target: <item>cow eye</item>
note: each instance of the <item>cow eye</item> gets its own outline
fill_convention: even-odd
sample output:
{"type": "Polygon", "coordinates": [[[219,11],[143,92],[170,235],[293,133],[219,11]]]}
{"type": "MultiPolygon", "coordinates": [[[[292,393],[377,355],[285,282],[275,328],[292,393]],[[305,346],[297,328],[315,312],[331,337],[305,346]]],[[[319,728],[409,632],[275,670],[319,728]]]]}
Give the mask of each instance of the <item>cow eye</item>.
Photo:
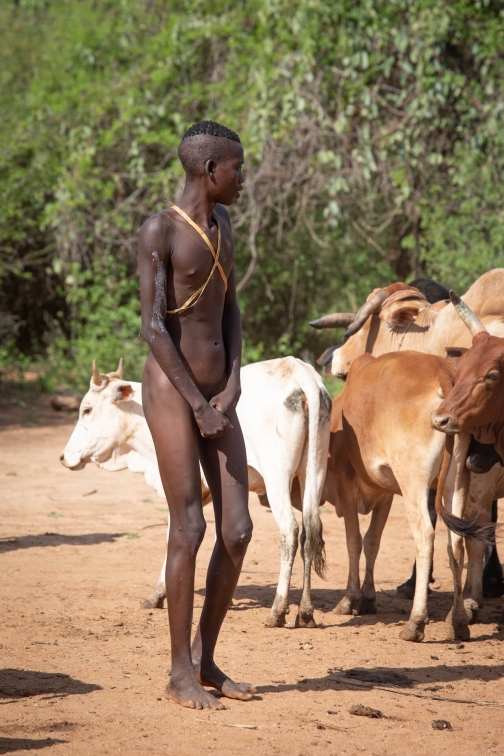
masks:
{"type": "Polygon", "coordinates": [[[89,415],[91,413],[92,409],[93,408],[87,407],[83,409],[82,414],[85,415],[89,415]]]}
{"type": "Polygon", "coordinates": [[[485,376],[485,380],[494,382],[498,380],[499,378],[499,372],[497,371],[493,371],[491,372],[485,376]]]}

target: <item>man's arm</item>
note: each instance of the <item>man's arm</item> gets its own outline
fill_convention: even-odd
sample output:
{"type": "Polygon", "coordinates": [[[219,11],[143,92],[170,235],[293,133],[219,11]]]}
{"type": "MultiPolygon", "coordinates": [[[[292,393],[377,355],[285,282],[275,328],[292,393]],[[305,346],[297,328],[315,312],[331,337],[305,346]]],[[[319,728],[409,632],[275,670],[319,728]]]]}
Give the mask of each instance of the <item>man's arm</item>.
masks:
{"type": "Polygon", "coordinates": [[[224,303],[223,320],[223,339],[226,352],[226,368],[228,378],[226,388],[219,394],[210,400],[210,404],[228,416],[235,408],[238,402],[241,392],[240,373],[242,349],[242,338],[241,317],[236,295],[235,269],[233,265],[228,281],[228,286],[224,303]]]}
{"type": "Polygon", "coordinates": [[[147,341],[154,356],[163,371],[170,381],[192,408],[197,423],[203,436],[211,438],[220,436],[230,424],[222,412],[210,406],[190,377],[172,340],[165,326],[167,305],[166,274],[167,266],[170,262],[171,252],[166,241],[167,235],[165,221],[159,216],[154,216],[145,223],[140,232],[138,257],[139,261],[142,326],[142,334],[147,341]]]}

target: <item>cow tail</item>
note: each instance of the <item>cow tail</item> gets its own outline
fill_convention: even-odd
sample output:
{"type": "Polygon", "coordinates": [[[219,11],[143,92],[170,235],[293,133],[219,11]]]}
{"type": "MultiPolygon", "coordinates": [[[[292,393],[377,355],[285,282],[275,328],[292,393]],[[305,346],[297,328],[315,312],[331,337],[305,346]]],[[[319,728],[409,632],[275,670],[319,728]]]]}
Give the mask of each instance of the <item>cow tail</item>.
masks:
{"type": "Polygon", "coordinates": [[[435,508],[438,515],[449,529],[456,534],[462,537],[488,544],[495,544],[495,531],[496,525],[493,523],[478,525],[479,514],[472,519],[462,519],[451,513],[446,509],[442,502],[442,498],[447,477],[453,455],[454,441],[454,435],[446,436],[442,463],[439,475],[435,501],[435,508]]]}
{"type": "MultiPolygon", "coordinates": [[[[310,375],[307,381],[301,379],[300,384],[307,401],[308,439],[306,479],[303,500],[303,521],[307,539],[309,539],[311,557],[314,570],[321,578],[325,578],[326,568],[325,545],[323,537],[323,526],[319,511],[321,490],[318,490],[317,479],[317,459],[319,432],[321,393],[316,381],[310,375]]],[[[306,545],[302,543],[303,552],[306,545]]]]}

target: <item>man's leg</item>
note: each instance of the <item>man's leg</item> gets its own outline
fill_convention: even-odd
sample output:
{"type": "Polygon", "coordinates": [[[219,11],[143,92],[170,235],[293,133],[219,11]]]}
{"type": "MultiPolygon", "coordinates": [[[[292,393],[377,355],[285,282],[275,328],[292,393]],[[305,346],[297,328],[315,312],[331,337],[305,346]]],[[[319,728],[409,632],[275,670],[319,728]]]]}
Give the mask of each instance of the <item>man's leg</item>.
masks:
{"type": "Polygon", "coordinates": [[[245,683],[236,684],[214,662],[214,650],[222,623],[232,600],[239,577],[243,561],[252,533],[252,524],[248,509],[248,478],[245,446],[237,415],[233,413],[230,419],[233,429],[228,429],[221,438],[212,440],[199,438],[200,459],[212,496],[215,514],[216,540],[207,575],[205,599],[200,621],[192,649],[194,666],[199,680],[204,685],[215,687],[228,697],[243,700],[251,700],[253,693],[252,685],[245,683]]]}
{"type": "Polygon", "coordinates": [[[169,507],[170,517],[170,529],[166,567],[166,588],[171,645],[172,664],[169,684],[166,689],[166,695],[182,705],[191,708],[224,708],[222,704],[202,687],[196,677],[192,662],[190,650],[194,595],[194,580],[196,556],[206,528],[202,512],[201,493],[201,480],[198,455],[197,429],[191,409],[187,403],[171,384],[166,387],[166,381],[156,375],[156,369],[147,367],[143,378],[143,403],[145,415],[153,438],[162,481],[169,507]]]}

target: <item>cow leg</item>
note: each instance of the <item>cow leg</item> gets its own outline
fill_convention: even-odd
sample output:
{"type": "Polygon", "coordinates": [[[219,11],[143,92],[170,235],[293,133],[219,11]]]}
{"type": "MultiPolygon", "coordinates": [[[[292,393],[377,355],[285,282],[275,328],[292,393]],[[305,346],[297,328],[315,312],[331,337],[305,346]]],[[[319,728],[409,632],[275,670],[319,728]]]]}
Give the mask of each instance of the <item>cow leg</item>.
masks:
{"type": "Polygon", "coordinates": [[[362,548],[362,539],[360,531],[357,509],[356,505],[346,507],[343,515],[345,524],[347,546],[349,561],[349,570],[347,588],[344,596],[335,608],[335,613],[341,615],[358,615],[362,593],[360,585],[359,570],[359,565],[362,548]]]}
{"type": "Polygon", "coordinates": [[[448,543],[448,554],[454,582],[454,606],[447,616],[446,620],[447,628],[447,637],[452,640],[469,640],[470,634],[468,623],[468,619],[464,605],[462,587],[462,575],[464,559],[464,539],[450,532],[448,543]]]}
{"type": "Polygon", "coordinates": [[[164,600],[166,597],[166,585],[165,581],[166,561],[166,555],[162,566],[160,574],[152,592],[146,600],[141,604],[141,609],[145,610],[158,609],[162,609],[164,605],[164,600]]]}
{"type": "Polygon", "coordinates": [[[281,554],[280,572],[275,599],[265,624],[268,627],[283,627],[286,623],[286,616],[289,612],[289,592],[293,563],[297,551],[299,528],[293,513],[291,505],[289,480],[283,480],[276,484],[275,479],[278,475],[278,470],[276,475],[265,476],[265,481],[268,499],[274,518],[280,532],[281,554]],[[269,480],[270,476],[274,480],[271,484],[269,480]]]}
{"type": "Polygon", "coordinates": [[[434,529],[431,522],[428,510],[428,490],[423,490],[414,495],[410,493],[404,495],[404,502],[409,523],[415,541],[417,577],[412,609],[409,620],[399,635],[402,640],[414,642],[421,642],[424,638],[424,629],[428,619],[427,601],[430,570],[432,562],[434,543],[434,529]]]}
{"type": "Polygon", "coordinates": [[[467,538],[465,545],[467,550],[467,573],[463,591],[464,603],[467,615],[468,622],[472,624],[478,621],[478,609],[482,606],[483,600],[483,567],[486,545],[467,538]]]}
{"type": "Polygon", "coordinates": [[[359,614],[377,614],[376,597],[376,592],[374,582],[374,566],[379,550],[383,530],[388,518],[392,502],[392,496],[391,496],[377,504],[373,510],[370,525],[364,537],[363,542],[364,552],[366,565],[365,576],[362,588],[362,596],[359,608],[359,614]]]}
{"type": "MultiPolygon", "coordinates": [[[[414,562],[412,573],[410,578],[402,584],[396,588],[396,592],[399,597],[412,600],[414,596],[416,583],[416,562],[414,562]]],[[[434,488],[429,490],[428,504],[429,514],[434,530],[436,526],[437,516],[435,508],[435,498],[436,492],[434,488]]],[[[433,570],[433,565],[431,565],[429,583],[434,583],[433,570]]]]}
{"type": "MultiPolygon", "coordinates": [[[[465,608],[462,587],[462,575],[464,563],[464,541],[462,537],[448,530],[448,554],[454,582],[454,604],[446,619],[447,631],[447,638],[454,640],[468,640],[470,636],[467,613],[465,608]]],[[[444,499],[446,508],[459,518],[463,517],[469,487],[470,473],[465,466],[466,452],[470,437],[465,438],[465,434],[460,434],[456,439],[454,448],[453,461],[445,484],[444,499]]]]}
{"type": "MultiPolygon", "coordinates": [[[[166,581],[165,577],[166,571],[166,552],[160,574],[153,590],[149,597],[142,604],[141,609],[145,610],[156,609],[162,609],[164,604],[164,600],[166,597],[166,581]]],[[[166,541],[168,543],[170,527],[170,519],[168,513],[168,521],[166,541]]]]}
{"type": "MultiPolygon", "coordinates": [[[[303,503],[303,526],[301,532],[301,555],[303,558],[303,588],[296,618],[296,627],[316,627],[313,617],[314,610],[311,598],[311,570],[313,558],[313,549],[316,536],[316,524],[312,522],[311,511],[307,508],[305,500],[306,480],[306,465],[302,465],[303,469],[299,470],[298,477],[299,485],[301,492],[301,499],[303,503]]],[[[320,517],[318,511],[318,502],[316,516],[320,517]]]]}
{"type": "MultiPolygon", "coordinates": [[[[485,560],[485,552],[492,549],[493,544],[488,547],[483,543],[467,538],[465,544],[467,551],[467,571],[463,594],[465,607],[469,623],[477,622],[477,613],[483,602],[483,571],[485,560]]],[[[465,517],[470,518],[479,514],[478,522],[482,524],[488,523],[493,519],[494,511],[493,502],[488,501],[488,494],[485,490],[487,486],[483,486],[473,499],[471,496],[464,512],[465,517]]],[[[477,483],[473,478],[472,484],[477,483]]]]}
{"type": "MultiPolygon", "coordinates": [[[[504,578],[503,569],[497,551],[495,543],[487,547],[483,575],[483,597],[500,597],[504,595],[504,578]]],[[[492,503],[492,516],[491,521],[497,524],[498,509],[497,502],[495,499],[492,503]]]]}
{"type": "MultiPolygon", "coordinates": [[[[315,621],[313,617],[313,606],[311,598],[311,575],[312,565],[317,575],[323,577],[325,572],[325,546],[322,534],[322,522],[319,509],[326,475],[327,461],[327,448],[329,444],[329,424],[325,428],[321,424],[316,432],[313,427],[309,432],[309,442],[305,448],[297,474],[303,505],[303,529],[301,535],[301,552],[303,559],[303,591],[296,618],[296,627],[315,627],[315,621]]],[[[310,425],[312,411],[318,418],[318,409],[310,404],[310,425]]]]}

